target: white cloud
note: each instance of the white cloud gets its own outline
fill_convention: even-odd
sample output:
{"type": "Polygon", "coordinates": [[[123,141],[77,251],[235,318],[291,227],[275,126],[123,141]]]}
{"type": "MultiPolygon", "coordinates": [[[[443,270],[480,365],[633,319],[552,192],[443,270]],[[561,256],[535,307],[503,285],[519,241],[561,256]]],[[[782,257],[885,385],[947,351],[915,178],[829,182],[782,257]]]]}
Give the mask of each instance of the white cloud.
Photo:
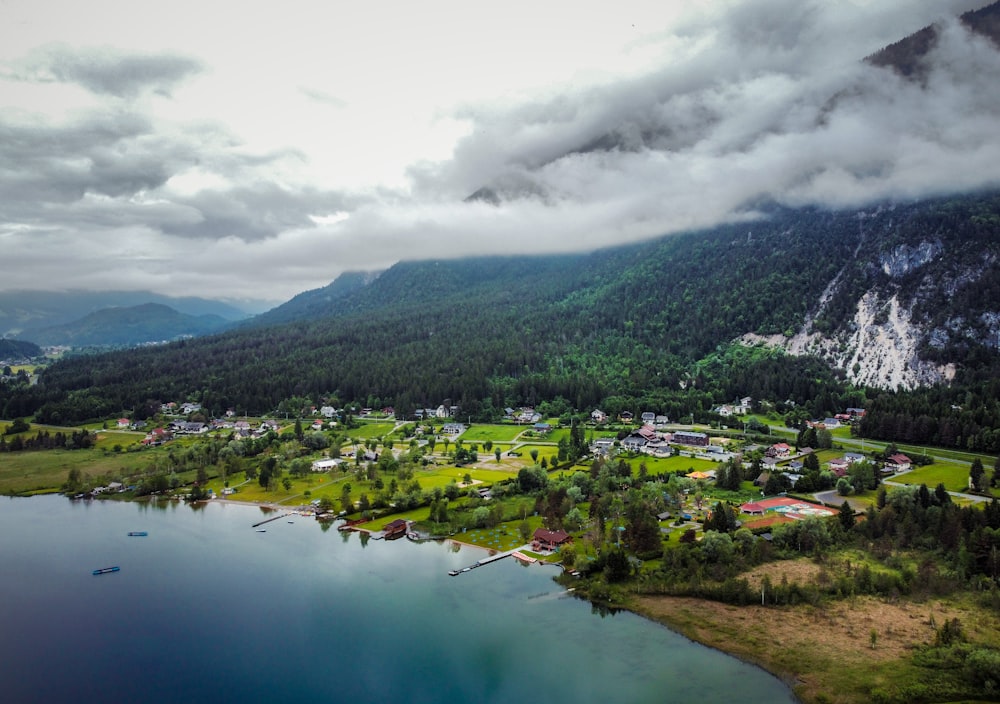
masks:
{"type": "Polygon", "coordinates": [[[293,0],[279,12],[266,4],[180,2],[147,7],[107,0],[61,8],[14,0],[8,13],[11,39],[0,48],[0,236],[5,288],[141,288],[224,297],[284,298],[328,282],[343,270],[384,268],[398,259],[585,250],[748,217],[762,201],[849,207],[884,198],[907,198],[1000,184],[999,96],[1000,54],[987,40],[971,38],[957,22],[946,22],[925,83],[908,82],[859,60],[917,28],[973,6],[961,0],[830,3],[817,0],[733,0],[705,4],[626,1],[595,10],[568,2],[511,2],[491,7],[489,17],[468,2],[335,4],[293,0]],[[484,186],[502,197],[498,206],[463,199],[484,186]]]}

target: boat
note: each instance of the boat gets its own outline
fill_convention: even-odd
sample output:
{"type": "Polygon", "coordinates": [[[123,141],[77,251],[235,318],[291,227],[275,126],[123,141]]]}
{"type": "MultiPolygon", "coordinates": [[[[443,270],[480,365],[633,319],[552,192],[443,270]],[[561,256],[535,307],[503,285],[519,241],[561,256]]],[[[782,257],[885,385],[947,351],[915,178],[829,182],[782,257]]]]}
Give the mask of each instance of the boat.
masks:
{"type": "Polygon", "coordinates": [[[460,573],[459,570],[450,570],[448,574],[451,576],[456,576],[460,573]]]}
{"type": "Polygon", "coordinates": [[[267,532],[266,529],[257,529],[256,532],[261,533],[265,533],[267,532]]]}
{"type": "Polygon", "coordinates": [[[98,575],[120,571],[120,566],[113,566],[111,567],[107,567],[93,570],[92,575],[98,575]]]}
{"type": "Polygon", "coordinates": [[[148,536],[148,531],[131,531],[127,533],[129,537],[144,537],[148,536]]]}

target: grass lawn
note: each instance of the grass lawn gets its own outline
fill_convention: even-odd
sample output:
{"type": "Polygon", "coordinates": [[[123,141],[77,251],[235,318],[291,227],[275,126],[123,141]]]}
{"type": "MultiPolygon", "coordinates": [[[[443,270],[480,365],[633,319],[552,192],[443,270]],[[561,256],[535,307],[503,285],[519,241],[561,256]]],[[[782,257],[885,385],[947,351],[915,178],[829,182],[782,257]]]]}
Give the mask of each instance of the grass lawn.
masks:
{"type": "Polygon", "coordinates": [[[144,466],[149,462],[149,456],[144,453],[140,455],[132,453],[111,453],[96,449],[78,450],[45,450],[4,453],[0,468],[0,493],[17,493],[40,489],[60,487],[67,479],[71,469],[78,468],[83,474],[95,477],[107,473],[115,475],[123,471],[129,472],[144,466]]]}
{"type": "MultiPolygon", "coordinates": [[[[633,458],[623,457],[625,461],[632,466],[633,475],[638,473],[640,464],[644,463],[650,476],[681,471],[687,472],[694,471],[705,471],[718,468],[720,463],[689,457],[677,456],[662,458],[641,455],[633,458]]],[[[618,458],[612,460],[617,463],[618,458]]]]}
{"type": "Polygon", "coordinates": [[[481,424],[475,424],[470,427],[460,436],[465,444],[476,443],[483,444],[486,440],[490,440],[494,442],[511,442],[526,429],[531,426],[519,425],[481,424]]]}
{"type": "Polygon", "coordinates": [[[370,423],[363,423],[357,428],[353,428],[345,432],[349,438],[361,439],[381,438],[392,431],[395,426],[391,423],[386,423],[372,422],[370,423]]]}
{"type": "Polygon", "coordinates": [[[934,464],[921,467],[889,480],[907,484],[926,484],[932,491],[939,483],[943,483],[946,489],[950,491],[964,492],[968,490],[969,467],[963,465],[945,461],[938,461],[934,464]]]}

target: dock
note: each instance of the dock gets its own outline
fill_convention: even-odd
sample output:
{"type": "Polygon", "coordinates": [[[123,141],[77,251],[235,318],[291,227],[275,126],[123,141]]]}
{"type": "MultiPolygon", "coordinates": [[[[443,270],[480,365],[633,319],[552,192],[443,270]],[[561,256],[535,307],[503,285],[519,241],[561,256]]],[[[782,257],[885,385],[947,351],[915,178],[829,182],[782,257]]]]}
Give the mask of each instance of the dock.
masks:
{"type": "Polygon", "coordinates": [[[280,515],[268,518],[252,525],[252,527],[256,528],[267,523],[281,519],[294,514],[294,512],[287,512],[280,515]]]}
{"type": "Polygon", "coordinates": [[[470,566],[456,570],[449,571],[449,575],[456,576],[460,574],[485,565],[493,563],[513,555],[521,555],[522,558],[527,557],[520,554],[517,549],[507,551],[498,553],[478,560],[470,566]]]}

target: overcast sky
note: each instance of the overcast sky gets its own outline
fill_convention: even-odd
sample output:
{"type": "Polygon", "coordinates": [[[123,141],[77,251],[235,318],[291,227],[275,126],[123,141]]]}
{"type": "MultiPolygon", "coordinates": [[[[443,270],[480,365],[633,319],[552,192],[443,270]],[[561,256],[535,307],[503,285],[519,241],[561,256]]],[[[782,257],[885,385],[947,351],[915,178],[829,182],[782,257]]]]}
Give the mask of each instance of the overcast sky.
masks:
{"type": "Polygon", "coordinates": [[[167,294],[278,301],[328,283],[342,271],[382,269],[401,259],[579,251],[753,217],[761,201],[846,207],[1000,184],[1000,52],[947,21],[924,83],[906,82],[859,59],[932,22],[981,6],[987,0],[780,0],[564,2],[560,0],[307,2],[90,0],[0,0],[0,289],[147,289],[167,294]],[[492,202],[465,199],[483,187],[491,190],[492,202]]]}

